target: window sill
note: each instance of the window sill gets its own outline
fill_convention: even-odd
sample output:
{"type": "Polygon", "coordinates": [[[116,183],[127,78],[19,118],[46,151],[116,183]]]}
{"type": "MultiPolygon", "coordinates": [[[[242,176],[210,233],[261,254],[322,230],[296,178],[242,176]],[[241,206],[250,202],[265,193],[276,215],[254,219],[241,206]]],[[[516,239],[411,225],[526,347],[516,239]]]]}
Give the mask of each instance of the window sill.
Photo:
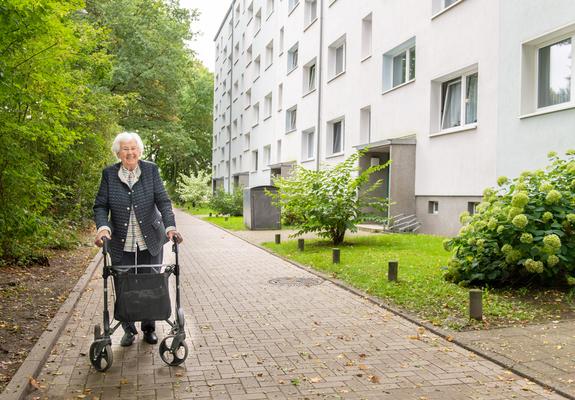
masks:
{"type": "Polygon", "coordinates": [[[246,65],[245,67],[246,69],[251,65],[252,61],[250,60],[246,65]]]}
{"type": "Polygon", "coordinates": [[[334,76],[329,79],[328,79],[327,83],[329,83],[335,80],[339,77],[345,74],[346,71],[345,70],[341,72],[334,76]]]}
{"type": "Polygon", "coordinates": [[[273,8],[270,13],[266,16],[266,21],[268,21],[271,16],[272,16],[274,12],[273,8]]]}
{"type": "Polygon", "coordinates": [[[234,65],[236,65],[238,63],[239,59],[239,58],[234,61],[234,65]]]}
{"type": "Polygon", "coordinates": [[[277,112],[280,112],[284,109],[281,107],[277,109],[277,112]]]}
{"type": "Polygon", "coordinates": [[[253,37],[255,38],[257,36],[261,29],[261,27],[257,29],[254,33],[253,37]]]}
{"type": "Polygon", "coordinates": [[[311,21],[304,27],[303,32],[306,32],[318,19],[318,17],[315,18],[311,21]]]}
{"type": "Polygon", "coordinates": [[[328,6],[329,7],[330,7],[338,0],[331,0],[328,6]]]}
{"type": "Polygon", "coordinates": [[[259,124],[259,122],[254,124],[253,123],[252,128],[253,128],[257,127],[259,124]]]}
{"type": "Polygon", "coordinates": [[[364,56],[360,61],[360,63],[362,63],[370,59],[371,59],[372,55],[373,54],[371,54],[364,56]]]}
{"type": "Polygon", "coordinates": [[[519,119],[525,119],[538,116],[566,110],[573,109],[575,108],[575,103],[563,103],[565,104],[556,105],[543,108],[539,109],[533,113],[525,114],[519,116],[519,119]]]}
{"type": "Polygon", "coordinates": [[[330,155],[328,155],[327,154],[326,159],[335,158],[339,157],[344,156],[344,152],[337,152],[339,153],[334,153],[330,155]]]}
{"type": "Polygon", "coordinates": [[[259,79],[260,75],[259,75],[253,79],[253,83],[254,83],[259,79]]]}
{"type": "Polygon", "coordinates": [[[270,63],[269,65],[265,67],[264,72],[268,70],[273,64],[274,63],[270,63]]]}
{"type": "Polygon", "coordinates": [[[291,15],[294,11],[299,5],[299,2],[295,4],[292,9],[288,11],[288,17],[291,16],[291,15]]]}
{"type": "Polygon", "coordinates": [[[302,95],[302,98],[304,98],[313,93],[316,91],[316,88],[312,88],[314,89],[310,90],[302,95]]]}
{"type": "Polygon", "coordinates": [[[432,137],[441,136],[456,133],[468,131],[477,129],[478,125],[477,123],[474,123],[465,125],[442,130],[434,133],[432,133],[428,136],[432,137]]]}
{"type": "Polygon", "coordinates": [[[294,129],[286,130],[285,134],[287,134],[297,131],[297,128],[292,128],[294,129]]]}
{"type": "Polygon", "coordinates": [[[267,116],[262,120],[265,121],[266,121],[271,118],[271,114],[267,116]]]}
{"type": "Polygon", "coordinates": [[[302,158],[301,163],[306,163],[310,162],[315,161],[315,157],[311,157],[313,158],[303,159],[302,158]]]}
{"type": "Polygon", "coordinates": [[[288,76],[294,71],[297,69],[297,65],[295,66],[287,72],[286,76],[288,76]]]}
{"type": "Polygon", "coordinates": [[[462,3],[463,1],[464,0],[460,0],[456,2],[447,7],[444,8],[433,15],[432,14],[431,20],[433,20],[441,15],[445,13],[456,6],[462,3]]]}
{"type": "Polygon", "coordinates": [[[251,104],[249,104],[245,106],[244,109],[245,110],[246,110],[251,107],[251,104]]]}
{"type": "Polygon", "coordinates": [[[415,82],[415,78],[411,80],[406,82],[389,89],[388,89],[383,92],[382,91],[382,95],[392,92],[410,84],[415,82]]]}

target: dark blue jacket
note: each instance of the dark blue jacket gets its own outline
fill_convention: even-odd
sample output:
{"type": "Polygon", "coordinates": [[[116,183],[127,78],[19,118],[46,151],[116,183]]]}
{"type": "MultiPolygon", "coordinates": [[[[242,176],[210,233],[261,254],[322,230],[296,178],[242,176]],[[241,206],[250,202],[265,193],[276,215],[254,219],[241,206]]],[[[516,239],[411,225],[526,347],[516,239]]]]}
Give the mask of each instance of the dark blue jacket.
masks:
{"type": "Polygon", "coordinates": [[[131,189],[119,179],[118,173],[120,168],[120,162],[108,167],[103,170],[99,190],[93,207],[95,222],[98,230],[101,226],[109,226],[112,230],[111,234],[110,251],[113,264],[121,262],[131,209],[133,208],[148,250],[154,256],[158,254],[163,246],[168,240],[165,230],[166,226],[176,226],[175,219],[170,200],[159,174],[157,165],[151,162],[140,160],[139,165],[141,172],[138,182],[131,189]]]}

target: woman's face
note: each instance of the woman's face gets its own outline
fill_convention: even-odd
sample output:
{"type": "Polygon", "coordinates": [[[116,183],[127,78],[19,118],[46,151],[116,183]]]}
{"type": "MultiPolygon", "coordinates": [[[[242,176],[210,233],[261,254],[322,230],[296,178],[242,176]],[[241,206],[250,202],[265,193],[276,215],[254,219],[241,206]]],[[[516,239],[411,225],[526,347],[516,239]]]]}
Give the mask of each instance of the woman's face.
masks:
{"type": "Polygon", "coordinates": [[[120,149],[118,155],[124,167],[129,170],[133,170],[138,164],[141,154],[138,146],[135,140],[128,141],[124,141],[120,142],[120,149]]]}

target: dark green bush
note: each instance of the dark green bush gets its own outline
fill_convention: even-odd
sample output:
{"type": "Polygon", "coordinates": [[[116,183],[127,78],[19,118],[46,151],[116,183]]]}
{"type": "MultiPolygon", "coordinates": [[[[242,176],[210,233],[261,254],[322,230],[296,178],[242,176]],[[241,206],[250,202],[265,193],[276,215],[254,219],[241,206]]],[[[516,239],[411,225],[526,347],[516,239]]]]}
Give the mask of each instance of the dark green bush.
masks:
{"type": "Polygon", "coordinates": [[[494,286],[535,284],[542,285],[575,285],[575,151],[568,151],[564,160],[553,153],[549,154],[550,165],[546,169],[523,173],[511,182],[505,177],[498,178],[499,189],[485,189],[483,201],[477,208],[477,213],[471,216],[465,213],[461,216],[462,227],[457,237],[445,241],[446,249],[454,251],[446,276],[448,280],[466,285],[490,285],[494,286]]]}
{"type": "Polygon", "coordinates": [[[213,195],[211,199],[209,204],[210,208],[217,212],[218,214],[234,216],[239,216],[243,215],[243,192],[242,188],[236,188],[232,193],[228,193],[221,189],[217,190],[213,195]]]}

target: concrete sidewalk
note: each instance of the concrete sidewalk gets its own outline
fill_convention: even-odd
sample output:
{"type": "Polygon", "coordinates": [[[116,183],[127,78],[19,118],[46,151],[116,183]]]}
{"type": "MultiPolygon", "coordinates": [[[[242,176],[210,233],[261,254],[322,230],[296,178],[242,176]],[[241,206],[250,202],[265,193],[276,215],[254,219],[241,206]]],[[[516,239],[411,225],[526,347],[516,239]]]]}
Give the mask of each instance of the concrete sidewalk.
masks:
{"type": "MultiPolygon", "coordinates": [[[[209,224],[177,211],[178,226],[186,240],[181,248],[182,282],[182,303],[186,313],[189,355],[183,367],[168,367],[160,359],[157,346],[146,345],[138,338],[133,346],[124,349],[119,346],[121,331],[113,336],[114,364],[107,373],[99,373],[92,368],[86,355],[92,342],[92,328],[102,317],[102,280],[97,270],[37,379],[40,389],[31,393],[28,398],[69,399],[323,399],[508,399],[563,398],[415,325],[328,281],[323,280],[209,224]]],[[[158,335],[160,339],[169,332],[166,323],[158,323],[158,335]]]]}

